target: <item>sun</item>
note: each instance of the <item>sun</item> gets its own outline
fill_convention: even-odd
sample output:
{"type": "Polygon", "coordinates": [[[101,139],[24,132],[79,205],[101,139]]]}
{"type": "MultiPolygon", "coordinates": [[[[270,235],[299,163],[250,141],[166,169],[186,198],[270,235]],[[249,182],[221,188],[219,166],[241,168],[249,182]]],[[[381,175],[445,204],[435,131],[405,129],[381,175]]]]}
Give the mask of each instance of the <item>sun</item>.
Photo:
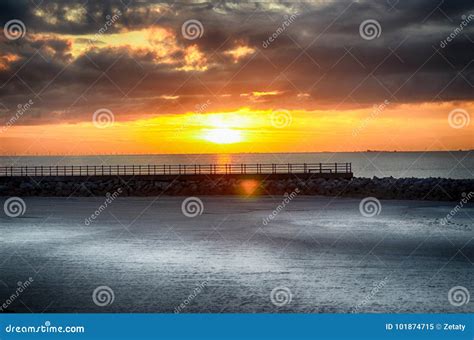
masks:
{"type": "Polygon", "coordinates": [[[242,141],[242,136],[240,131],[228,128],[218,128],[206,130],[203,136],[204,139],[210,142],[218,144],[228,144],[237,143],[242,141]]]}

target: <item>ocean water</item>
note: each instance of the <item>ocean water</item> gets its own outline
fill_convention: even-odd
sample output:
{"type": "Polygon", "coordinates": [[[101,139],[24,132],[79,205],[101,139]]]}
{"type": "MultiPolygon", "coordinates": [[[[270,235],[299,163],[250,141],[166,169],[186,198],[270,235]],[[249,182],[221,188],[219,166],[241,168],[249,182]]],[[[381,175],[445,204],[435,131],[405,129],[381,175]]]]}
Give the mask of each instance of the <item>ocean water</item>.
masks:
{"type": "Polygon", "coordinates": [[[351,162],[355,177],[387,177],[392,176],[396,178],[409,177],[425,178],[430,177],[438,177],[458,179],[467,179],[474,178],[474,151],[453,151],[451,152],[370,152],[336,153],[327,152],[317,153],[277,153],[257,154],[253,153],[245,154],[191,154],[169,155],[113,155],[91,156],[0,156],[0,166],[69,165],[129,165],[184,164],[265,163],[308,163],[331,162],[351,162]]]}
{"type": "Polygon", "coordinates": [[[448,293],[452,287],[463,286],[473,294],[474,272],[471,267],[474,260],[473,226],[474,206],[465,206],[446,226],[439,223],[454,207],[451,202],[381,201],[381,213],[373,217],[364,217],[359,210],[360,199],[297,196],[267,224],[262,223],[282,201],[283,197],[216,197],[202,196],[202,214],[191,218],[182,213],[182,197],[118,197],[89,226],[83,222],[105,202],[103,197],[59,198],[33,197],[25,199],[27,210],[23,217],[13,218],[0,214],[0,300],[4,300],[17,290],[18,284],[31,277],[34,281],[21,295],[10,304],[7,311],[21,313],[38,312],[159,312],[172,313],[184,302],[183,313],[411,313],[473,313],[473,302],[455,306],[449,302],[448,293]],[[94,291],[105,285],[114,297],[101,307],[94,303],[94,291]],[[274,289],[282,291],[283,304],[278,306],[271,302],[274,289]]]}

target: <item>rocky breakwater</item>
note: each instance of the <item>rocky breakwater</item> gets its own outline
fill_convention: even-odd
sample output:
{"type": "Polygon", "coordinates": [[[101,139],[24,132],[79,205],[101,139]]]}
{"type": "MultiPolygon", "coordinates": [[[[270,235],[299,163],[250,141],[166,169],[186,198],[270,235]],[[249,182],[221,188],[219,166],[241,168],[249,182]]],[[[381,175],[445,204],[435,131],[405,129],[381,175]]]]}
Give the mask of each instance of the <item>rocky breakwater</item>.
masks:
{"type": "Polygon", "coordinates": [[[30,178],[8,177],[0,178],[0,196],[101,196],[115,192],[120,188],[120,196],[195,195],[281,195],[292,192],[298,187],[299,195],[312,195],[354,197],[363,197],[372,196],[382,199],[456,201],[470,192],[474,192],[474,179],[459,179],[427,178],[423,179],[415,178],[396,178],[390,177],[380,178],[324,179],[320,178],[310,179],[300,179],[296,177],[281,179],[249,179],[227,178],[223,176],[209,177],[198,179],[189,179],[178,177],[172,180],[164,180],[155,178],[135,177],[127,178],[123,177],[60,177],[30,178]]]}

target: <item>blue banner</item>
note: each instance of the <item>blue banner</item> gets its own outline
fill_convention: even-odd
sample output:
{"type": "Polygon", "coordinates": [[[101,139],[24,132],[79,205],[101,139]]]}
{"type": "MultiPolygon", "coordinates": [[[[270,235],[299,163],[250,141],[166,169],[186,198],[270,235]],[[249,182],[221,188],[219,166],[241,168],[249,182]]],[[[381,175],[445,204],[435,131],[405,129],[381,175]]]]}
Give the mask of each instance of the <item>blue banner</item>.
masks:
{"type": "Polygon", "coordinates": [[[50,338],[99,339],[273,339],[443,339],[473,339],[473,315],[463,314],[283,314],[184,314],[177,315],[163,314],[2,314],[0,318],[0,339],[50,338]]]}

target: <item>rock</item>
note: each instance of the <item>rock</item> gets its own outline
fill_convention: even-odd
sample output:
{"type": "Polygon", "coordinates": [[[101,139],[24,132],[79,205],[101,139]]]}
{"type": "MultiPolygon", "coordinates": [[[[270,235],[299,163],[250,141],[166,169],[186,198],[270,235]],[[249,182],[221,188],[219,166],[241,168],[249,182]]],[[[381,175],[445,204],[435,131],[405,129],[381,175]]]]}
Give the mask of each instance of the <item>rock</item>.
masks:
{"type": "MultiPolygon", "coordinates": [[[[172,195],[183,195],[187,196],[198,195],[234,195],[242,192],[242,181],[234,178],[216,177],[208,177],[202,180],[186,180],[180,179],[172,183],[155,179],[147,180],[143,177],[138,180],[133,178],[127,179],[122,177],[110,179],[98,177],[89,178],[85,183],[81,177],[73,177],[64,179],[46,177],[40,181],[34,181],[29,178],[0,178],[0,196],[71,196],[103,196],[108,192],[113,192],[120,188],[122,189],[121,196],[156,196],[161,194],[172,195]]],[[[432,178],[421,179],[417,178],[395,178],[391,177],[381,178],[368,178],[338,179],[331,180],[320,178],[305,179],[297,178],[263,180],[260,184],[260,194],[265,195],[269,194],[277,196],[292,192],[297,188],[300,190],[300,195],[338,195],[346,197],[365,197],[372,196],[382,199],[405,199],[444,200],[459,201],[464,193],[474,192],[474,179],[468,179],[456,180],[452,179],[432,178]]]]}

